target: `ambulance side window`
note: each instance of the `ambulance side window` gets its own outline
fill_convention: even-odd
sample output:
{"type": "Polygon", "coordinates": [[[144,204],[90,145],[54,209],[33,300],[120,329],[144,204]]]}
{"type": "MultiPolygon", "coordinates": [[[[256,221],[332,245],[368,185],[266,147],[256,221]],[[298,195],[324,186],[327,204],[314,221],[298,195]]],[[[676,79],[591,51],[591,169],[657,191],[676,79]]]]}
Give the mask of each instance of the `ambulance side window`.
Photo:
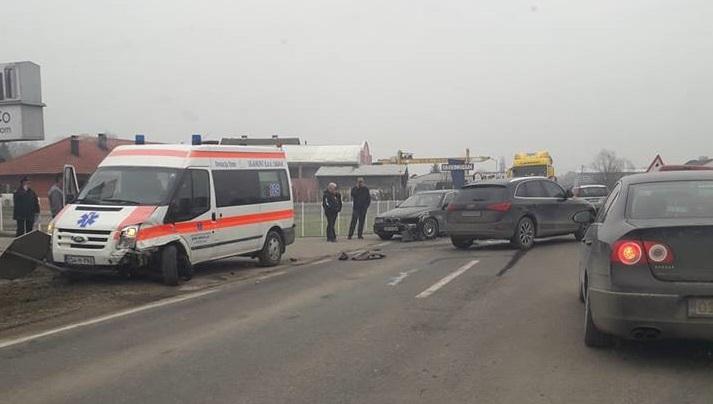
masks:
{"type": "Polygon", "coordinates": [[[169,221],[178,222],[188,221],[195,218],[206,212],[210,209],[210,181],[208,171],[195,169],[189,169],[184,175],[170,206],[169,221]]]}

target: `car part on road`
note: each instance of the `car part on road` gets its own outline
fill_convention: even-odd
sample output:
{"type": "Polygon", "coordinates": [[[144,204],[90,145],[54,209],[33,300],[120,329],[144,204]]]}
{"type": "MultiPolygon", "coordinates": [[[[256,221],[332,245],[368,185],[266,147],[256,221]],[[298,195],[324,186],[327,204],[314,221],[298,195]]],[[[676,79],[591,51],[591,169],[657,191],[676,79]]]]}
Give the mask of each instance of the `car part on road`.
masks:
{"type": "Polygon", "coordinates": [[[258,256],[259,264],[264,267],[276,266],[280,263],[284,249],[282,238],[274,229],[267,234],[264,246],[258,256]]]}
{"type": "Polygon", "coordinates": [[[0,256],[0,278],[11,280],[27,276],[39,266],[44,266],[48,268],[62,273],[64,269],[46,261],[49,255],[50,245],[50,236],[43,232],[38,231],[34,231],[14,239],[6,249],[0,256]]]}
{"type": "Polygon", "coordinates": [[[513,246],[517,248],[522,250],[526,250],[532,248],[534,244],[534,240],[536,233],[535,229],[535,225],[532,219],[528,217],[524,217],[520,219],[516,228],[516,232],[513,237],[512,242],[513,246]]]}
{"type": "Polygon", "coordinates": [[[377,250],[366,250],[362,251],[357,251],[351,255],[346,252],[341,252],[338,257],[338,260],[343,261],[351,260],[356,261],[366,261],[371,260],[382,259],[386,257],[386,255],[377,250]]]}
{"type": "Polygon", "coordinates": [[[378,232],[380,233],[376,233],[379,238],[386,241],[390,240],[393,238],[393,234],[389,233],[384,233],[378,232]]]}

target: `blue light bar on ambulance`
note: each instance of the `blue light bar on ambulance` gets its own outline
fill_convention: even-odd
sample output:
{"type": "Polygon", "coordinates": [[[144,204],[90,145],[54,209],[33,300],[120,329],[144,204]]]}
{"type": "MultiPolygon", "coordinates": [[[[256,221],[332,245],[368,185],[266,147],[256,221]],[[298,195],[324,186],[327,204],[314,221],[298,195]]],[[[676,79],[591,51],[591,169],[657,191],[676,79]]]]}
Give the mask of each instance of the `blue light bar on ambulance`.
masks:
{"type": "Polygon", "coordinates": [[[193,134],[192,137],[192,145],[201,145],[202,143],[202,139],[200,134],[193,134]]]}
{"type": "Polygon", "coordinates": [[[144,145],[145,143],[145,135],[141,134],[136,134],[135,137],[135,144],[138,145],[144,145]]]}

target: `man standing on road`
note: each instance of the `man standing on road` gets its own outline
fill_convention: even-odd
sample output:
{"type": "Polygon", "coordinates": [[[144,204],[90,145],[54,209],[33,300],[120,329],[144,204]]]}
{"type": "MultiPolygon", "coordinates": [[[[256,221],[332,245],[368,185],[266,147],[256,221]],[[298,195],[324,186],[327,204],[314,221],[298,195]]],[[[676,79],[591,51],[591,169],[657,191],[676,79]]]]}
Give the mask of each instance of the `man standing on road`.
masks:
{"type": "Polygon", "coordinates": [[[323,195],[322,204],[327,220],[327,242],[336,242],[336,237],[335,224],[339,213],[342,207],[342,201],[341,196],[337,190],[337,185],[334,183],[330,183],[325,191],[323,195]]]}
{"type": "Polygon", "coordinates": [[[20,186],[13,195],[13,201],[14,205],[13,216],[16,221],[17,225],[16,237],[21,236],[33,230],[35,219],[40,211],[39,201],[37,195],[30,187],[30,182],[28,177],[23,177],[21,181],[20,186]]]}
{"type": "Polygon", "coordinates": [[[64,193],[63,195],[61,180],[62,182],[62,176],[63,175],[59,174],[55,177],[55,181],[48,193],[48,197],[52,219],[57,216],[64,206],[64,193]]]}
{"type": "Polygon", "coordinates": [[[350,227],[348,237],[348,239],[352,239],[358,221],[358,239],[363,239],[363,233],[367,211],[371,201],[370,190],[365,184],[364,178],[358,178],[356,186],[351,189],[351,196],[353,203],[353,209],[350,227]]]}

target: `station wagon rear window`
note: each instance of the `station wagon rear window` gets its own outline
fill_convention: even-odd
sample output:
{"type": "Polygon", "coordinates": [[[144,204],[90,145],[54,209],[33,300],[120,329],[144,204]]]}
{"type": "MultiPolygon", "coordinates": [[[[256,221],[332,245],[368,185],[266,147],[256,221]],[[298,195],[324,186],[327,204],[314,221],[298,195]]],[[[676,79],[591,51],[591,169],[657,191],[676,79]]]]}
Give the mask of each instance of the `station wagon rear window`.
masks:
{"type": "Polygon", "coordinates": [[[713,218],[713,181],[673,181],[669,182],[659,182],[630,185],[627,211],[630,218],[635,219],[697,218],[713,218]]]}
{"type": "Polygon", "coordinates": [[[502,185],[480,185],[476,186],[473,186],[461,189],[455,199],[455,202],[465,203],[468,202],[493,201],[502,201],[506,199],[507,187],[502,185]]]}

